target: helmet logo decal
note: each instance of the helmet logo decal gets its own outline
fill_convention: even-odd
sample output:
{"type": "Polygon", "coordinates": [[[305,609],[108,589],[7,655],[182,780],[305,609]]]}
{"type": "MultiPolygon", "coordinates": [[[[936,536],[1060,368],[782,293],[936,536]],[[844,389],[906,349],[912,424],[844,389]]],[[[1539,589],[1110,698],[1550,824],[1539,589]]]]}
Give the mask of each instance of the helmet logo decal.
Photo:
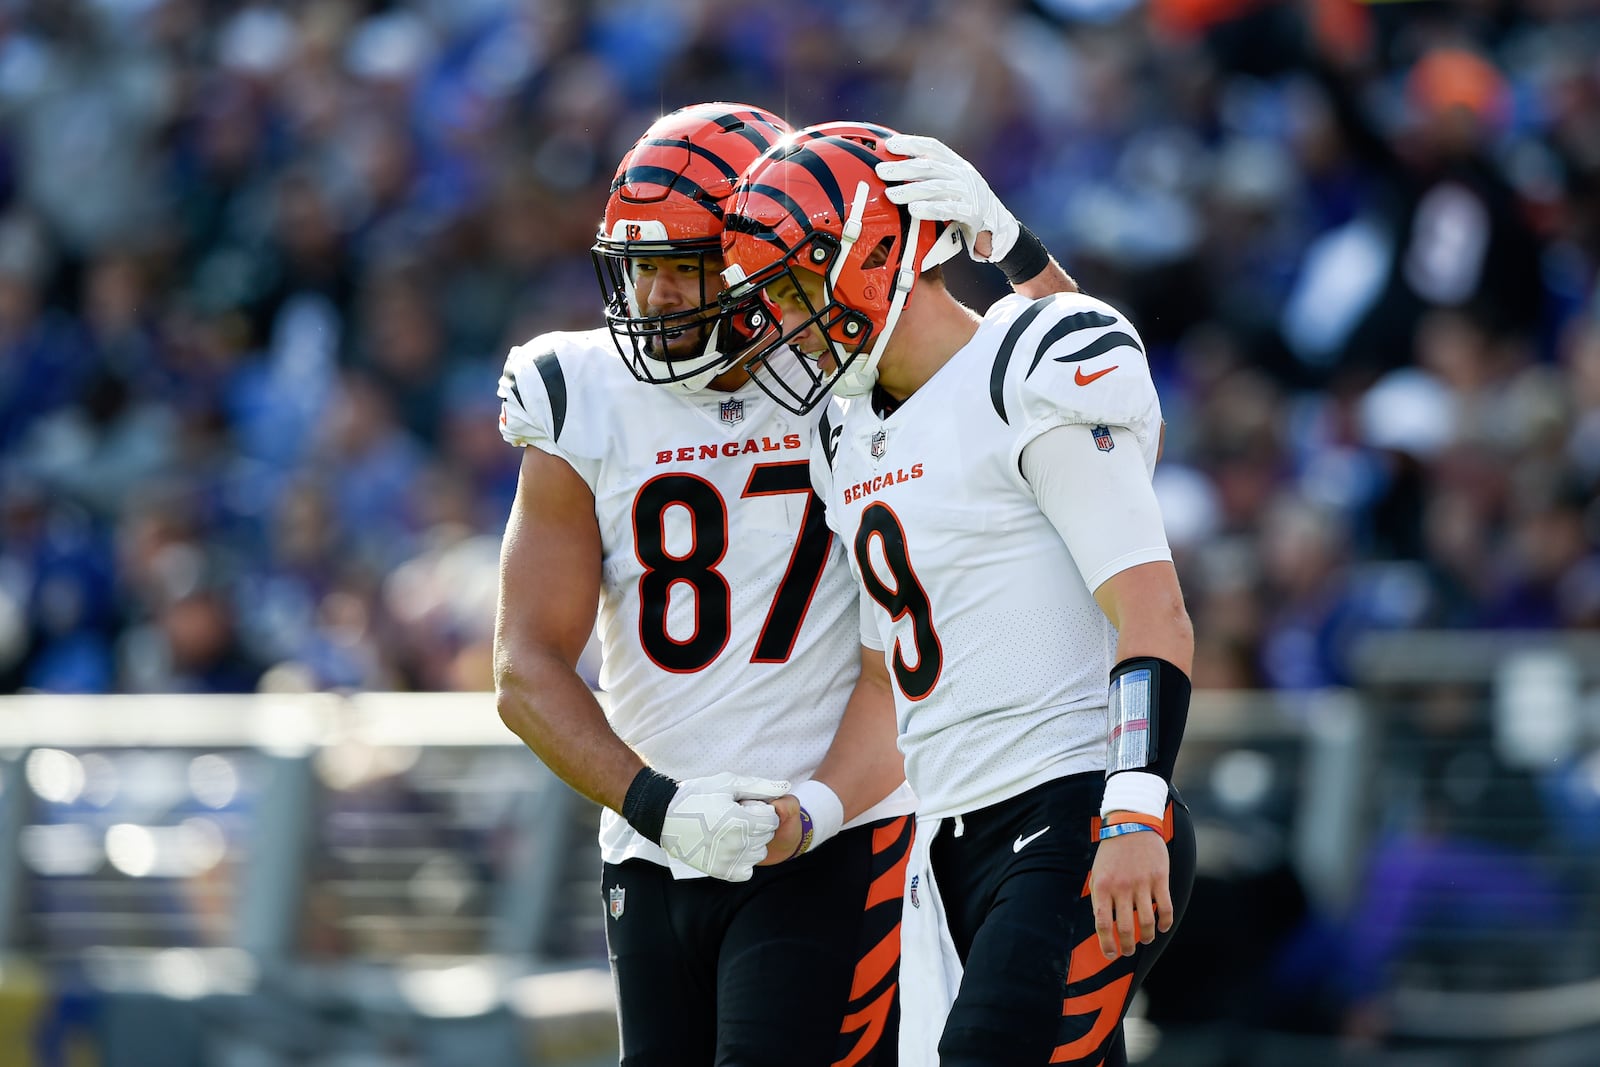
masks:
{"type": "Polygon", "coordinates": [[[644,241],[648,241],[666,245],[671,240],[664,224],[657,220],[639,219],[618,219],[613,226],[610,236],[611,240],[633,243],[644,241]]]}

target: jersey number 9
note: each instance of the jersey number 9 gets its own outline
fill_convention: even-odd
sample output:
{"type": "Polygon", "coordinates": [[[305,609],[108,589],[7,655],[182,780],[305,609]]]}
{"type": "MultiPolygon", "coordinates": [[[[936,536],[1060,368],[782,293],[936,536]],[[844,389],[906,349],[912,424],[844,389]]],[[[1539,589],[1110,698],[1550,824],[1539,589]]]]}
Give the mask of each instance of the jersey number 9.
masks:
{"type": "Polygon", "coordinates": [[[901,641],[896,638],[892,666],[898,687],[909,700],[916,701],[926,698],[936,685],[942,669],[942,648],[932,620],[931,603],[910,562],[904,530],[892,509],[880,502],[871,504],[863,511],[855,538],[854,550],[864,589],[895,621],[910,616],[915,647],[915,667],[908,667],[901,641]],[[870,551],[873,539],[878,540],[893,586],[886,584],[879,574],[870,551]]]}

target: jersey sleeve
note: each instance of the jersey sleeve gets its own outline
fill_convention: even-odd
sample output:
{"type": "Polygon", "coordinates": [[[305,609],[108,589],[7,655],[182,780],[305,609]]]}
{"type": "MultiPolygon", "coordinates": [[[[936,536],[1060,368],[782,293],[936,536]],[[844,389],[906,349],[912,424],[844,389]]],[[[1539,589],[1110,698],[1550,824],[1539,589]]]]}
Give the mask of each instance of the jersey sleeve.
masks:
{"type": "Polygon", "coordinates": [[[1004,420],[1016,430],[1013,460],[1037,437],[1059,426],[1084,426],[1102,451],[1131,436],[1152,471],[1159,448],[1162,420],[1159,400],[1151,377],[1142,339],[1128,320],[1112,306],[1081,294],[1060,294],[1034,302],[1011,321],[996,357],[997,406],[1004,420]],[[1122,428],[1121,435],[1110,434],[1111,428],[1122,428]]]}
{"type": "Polygon", "coordinates": [[[531,446],[559,455],[558,439],[564,427],[566,398],[565,377],[554,350],[540,345],[541,337],[513,348],[506,359],[497,392],[502,401],[499,418],[500,433],[508,443],[521,447],[531,446]],[[552,378],[559,384],[552,390],[552,378]]]}
{"type": "MultiPolygon", "coordinates": [[[[1140,457],[1128,448],[1101,449],[1084,427],[1060,426],[1034,439],[1022,452],[1020,466],[1039,506],[1064,541],[1091,593],[1116,574],[1144,563],[1172,560],[1154,487],[1140,457]]],[[[1106,434],[1123,434],[1121,427],[1106,434]]]]}
{"type": "Polygon", "coordinates": [[[520,447],[534,447],[564,460],[581,475],[592,491],[596,488],[600,465],[593,443],[585,444],[579,441],[581,427],[573,425],[574,387],[583,384],[574,379],[560,356],[559,335],[543,335],[510,351],[496,390],[502,402],[499,418],[499,430],[506,441],[520,447]]]}

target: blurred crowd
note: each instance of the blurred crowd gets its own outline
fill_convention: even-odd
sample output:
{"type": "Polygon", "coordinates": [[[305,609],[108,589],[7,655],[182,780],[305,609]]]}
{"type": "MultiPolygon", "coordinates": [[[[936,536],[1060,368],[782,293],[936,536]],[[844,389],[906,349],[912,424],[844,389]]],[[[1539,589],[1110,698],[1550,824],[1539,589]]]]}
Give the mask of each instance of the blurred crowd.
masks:
{"type": "MultiPolygon", "coordinates": [[[[0,0],[0,691],[96,692],[487,688],[499,534],[514,490],[517,456],[497,435],[495,381],[505,350],[540,331],[597,325],[600,297],[587,252],[616,160],[655,115],[692,101],[733,98],[774,108],[797,124],[856,117],[942,138],[971,159],[1087,290],[1126,309],[1146,337],[1170,429],[1158,483],[1198,637],[1197,685],[1297,689],[1349,682],[1355,639],[1394,628],[1593,628],[1600,619],[1600,4],[1583,0],[1358,3],[1350,0],[369,0],[0,0]]],[[[951,283],[978,305],[1001,293],[999,272],[966,264],[951,283]]]]}

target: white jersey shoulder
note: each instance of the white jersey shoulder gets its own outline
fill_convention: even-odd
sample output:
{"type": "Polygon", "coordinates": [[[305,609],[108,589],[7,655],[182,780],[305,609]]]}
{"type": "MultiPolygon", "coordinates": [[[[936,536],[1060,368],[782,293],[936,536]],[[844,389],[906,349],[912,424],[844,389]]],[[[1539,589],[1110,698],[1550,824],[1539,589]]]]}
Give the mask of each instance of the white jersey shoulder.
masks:
{"type": "Polygon", "coordinates": [[[580,332],[548,332],[510,350],[497,389],[501,399],[500,432],[512,445],[536,447],[567,460],[593,489],[605,451],[606,419],[597,417],[594,399],[638,385],[620,360],[608,331],[595,330],[580,332]]]}
{"type": "Polygon", "coordinates": [[[1019,434],[1019,448],[1048,430],[1065,425],[1124,427],[1132,431],[1152,465],[1159,445],[1161,411],[1143,343],[1133,325],[1115,307],[1083,294],[1066,293],[1031,301],[1015,295],[998,301],[985,318],[985,326],[1003,326],[991,375],[991,401],[997,415],[1019,434]]]}

